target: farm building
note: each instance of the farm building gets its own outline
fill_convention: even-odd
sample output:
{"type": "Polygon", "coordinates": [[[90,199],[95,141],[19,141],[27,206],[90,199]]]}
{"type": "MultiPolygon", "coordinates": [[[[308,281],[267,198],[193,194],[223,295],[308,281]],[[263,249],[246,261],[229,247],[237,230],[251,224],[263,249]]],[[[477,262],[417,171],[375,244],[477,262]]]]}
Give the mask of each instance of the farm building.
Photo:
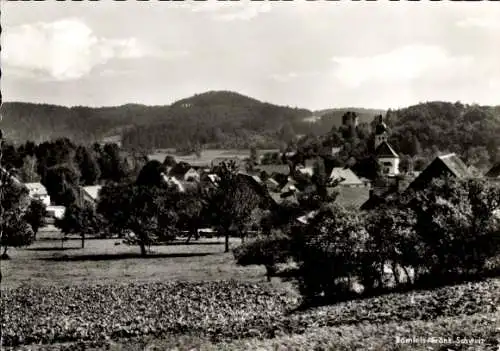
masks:
{"type": "Polygon", "coordinates": [[[446,155],[436,157],[433,162],[418,175],[409,186],[409,188],[416,189],[424,187],[432,181],[433,179],[443,177],[470,178],[474,177],[462,160],[455,154],[451,153],[446,155]]]}

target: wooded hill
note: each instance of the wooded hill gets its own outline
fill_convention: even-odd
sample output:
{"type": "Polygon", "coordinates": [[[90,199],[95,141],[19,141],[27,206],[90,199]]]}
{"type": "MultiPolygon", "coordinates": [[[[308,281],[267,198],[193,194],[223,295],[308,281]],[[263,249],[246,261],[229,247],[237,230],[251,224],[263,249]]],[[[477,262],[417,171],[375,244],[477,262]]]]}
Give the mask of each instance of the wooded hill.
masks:
{"type": "MultiPolygon", "coordinates": [[[[9,139],[22,142],[28,140],[39,142],[60,137],[67,137],[77,142],[87,143],[101,140],[109,135],[122,135],[124,147],[166,148],[171,147],[186,147],[192,144],[203,144],[217,148],[228,148],[249,147],[252,143],[264,148],[282,146],[297,135],[306,134],[320,135],[334,126],[339,126],[342,122],[342,116],[346,109],[334,109],[318,111],[314,113],[310,110],[277,105],[260,101],[231,91],[212,91],[185,98],[170,105],[158,106],[149,106],[137,104],[127,104],[122,106],[94,108],[79,106],[73,107],[15,102],[7,102],[2,105],[3,127],[9,139]],[[319,120],[312,123],[306,119],[312,116],[320,116],[319,120]]],[[[358,113],[361,121],[369,121],[377,114],[383,112],[376,110],[350,109],[358,113]]]]}
{"type": "Polygon", "coordinates": [[[471,152],[477,157],[485,157],[485,150],[494,160],[500,143],[500,107],[482,106],[443,102],[428,102],[402,109],[385,111],[359,108],[347,109],[342,108],[317,111],[276,105],[258,100],[231,91],[211,91],[183,99],[167,106],[150,106],[131,104],[114,107],[91,108],[78,106],[70,108],[56,105],[21,103],[14,102],[2,104],[2,127],[8,139],[22,142],[29,139],[38,142],[59,137],[67,137],[79,144],[98,141],[109,135],[121,135],[124,148],[190,148],[197,145],[214,148],[247,148],[254,144],[259,148],[275,148],[284,146],[298,135],[321,135],[342,125],[342,116],[348,111],[356,112],[360,124],[370,123],[377,114],[385,114],[392,132],[390,141],[399,153],[412,155],[426,149],[457,152],[461,154],[471,152]]]}

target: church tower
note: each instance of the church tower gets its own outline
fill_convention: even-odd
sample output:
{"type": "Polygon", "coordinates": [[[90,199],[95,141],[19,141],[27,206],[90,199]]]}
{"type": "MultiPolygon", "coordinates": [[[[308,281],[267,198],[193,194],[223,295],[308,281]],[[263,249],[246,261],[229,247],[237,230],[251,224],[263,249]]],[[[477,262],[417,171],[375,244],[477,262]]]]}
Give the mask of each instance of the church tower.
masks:
{"type": "Polygon", "coordinates": [[[394,176],[399,174],[399,162],[400,160],[398,155],[391,146],[388,142],[388,129],[386,125],[383,120],[383,118],[380,114],[377,119],[377,123],[375,129],[375,153],[378,162],[381,168],[383,174],[387,176],[394,176]]]}
{"type": "Polygon", "coordinates": [[[384,142],[387,142],[388,138],[388,129],[386,124],[384,123],[382,115],[377,116],[377,123],[375,129],[375,146],[374,144],[375,150],[384,142]]]}

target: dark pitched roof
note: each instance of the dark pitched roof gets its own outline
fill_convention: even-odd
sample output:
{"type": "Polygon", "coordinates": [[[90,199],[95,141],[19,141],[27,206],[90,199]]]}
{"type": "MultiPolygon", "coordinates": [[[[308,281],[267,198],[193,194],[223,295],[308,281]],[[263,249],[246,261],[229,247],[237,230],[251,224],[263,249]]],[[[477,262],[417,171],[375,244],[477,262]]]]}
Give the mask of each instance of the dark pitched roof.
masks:
{"type": "Polygon", "coordinates": [[[435,178],[446,176],[450,176],[458,178],[471,178],[472,175],[467,167],[461,159],[456,154],[452,153],[447,155],[439,156],[434,159],[429,166],[424,169],[410,184],[408,188],[419,188],[428,184],[435,178]]]}
{"type": "Polygon", "coordinates": [[[500,178],[500,163],[499,163],[495,165],[485,174],[485,177],[492,178],[500,178]]]}
{"type": "Polygon", "coordinates": [[[452,153],[447,155],[439,156],[438,157],[450,170],[456,177],[463,178],[470,177],[471,175],[470,171],[469,170],[465,164],[456,154],[452,153]]]}
{"type": "Polygon", "coordinates": [[[390,144],[385,141],[384,141],[377,147],[376,152],[375,151],[377,157],[400,158],[399,157],[398,155],[390,145],[390,144]]]}
{"type": "Polygon", "coordinates": [[[260,165],[256,167],[257,170],[266,172],[268,175],[277,174],[281,174],[288,175],[290,172],[290,167],[287,165],[282,164],[284,165],[260,165]]]}

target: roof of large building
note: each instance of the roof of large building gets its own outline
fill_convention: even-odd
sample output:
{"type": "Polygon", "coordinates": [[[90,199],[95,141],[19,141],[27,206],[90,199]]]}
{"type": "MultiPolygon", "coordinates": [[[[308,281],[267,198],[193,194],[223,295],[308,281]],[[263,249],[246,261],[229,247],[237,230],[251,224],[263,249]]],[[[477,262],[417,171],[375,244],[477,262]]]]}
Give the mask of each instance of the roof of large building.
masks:
{"type": "Polygon", "coordinates": [[[334,167],[330,175],[330,179],[335,180],[343,179],[340,184],[341,185],[364,185],[363,181],[350,169],[348,168],[338,167],[334,167]]]}
{"type": "Polygon", "coordinates": [[[376,156],[380,158],[399,158],[399,156],[398,155],[390,145],[390,144],[385,141],[384,140],[377,148],[375,152],[376,156]]]}

